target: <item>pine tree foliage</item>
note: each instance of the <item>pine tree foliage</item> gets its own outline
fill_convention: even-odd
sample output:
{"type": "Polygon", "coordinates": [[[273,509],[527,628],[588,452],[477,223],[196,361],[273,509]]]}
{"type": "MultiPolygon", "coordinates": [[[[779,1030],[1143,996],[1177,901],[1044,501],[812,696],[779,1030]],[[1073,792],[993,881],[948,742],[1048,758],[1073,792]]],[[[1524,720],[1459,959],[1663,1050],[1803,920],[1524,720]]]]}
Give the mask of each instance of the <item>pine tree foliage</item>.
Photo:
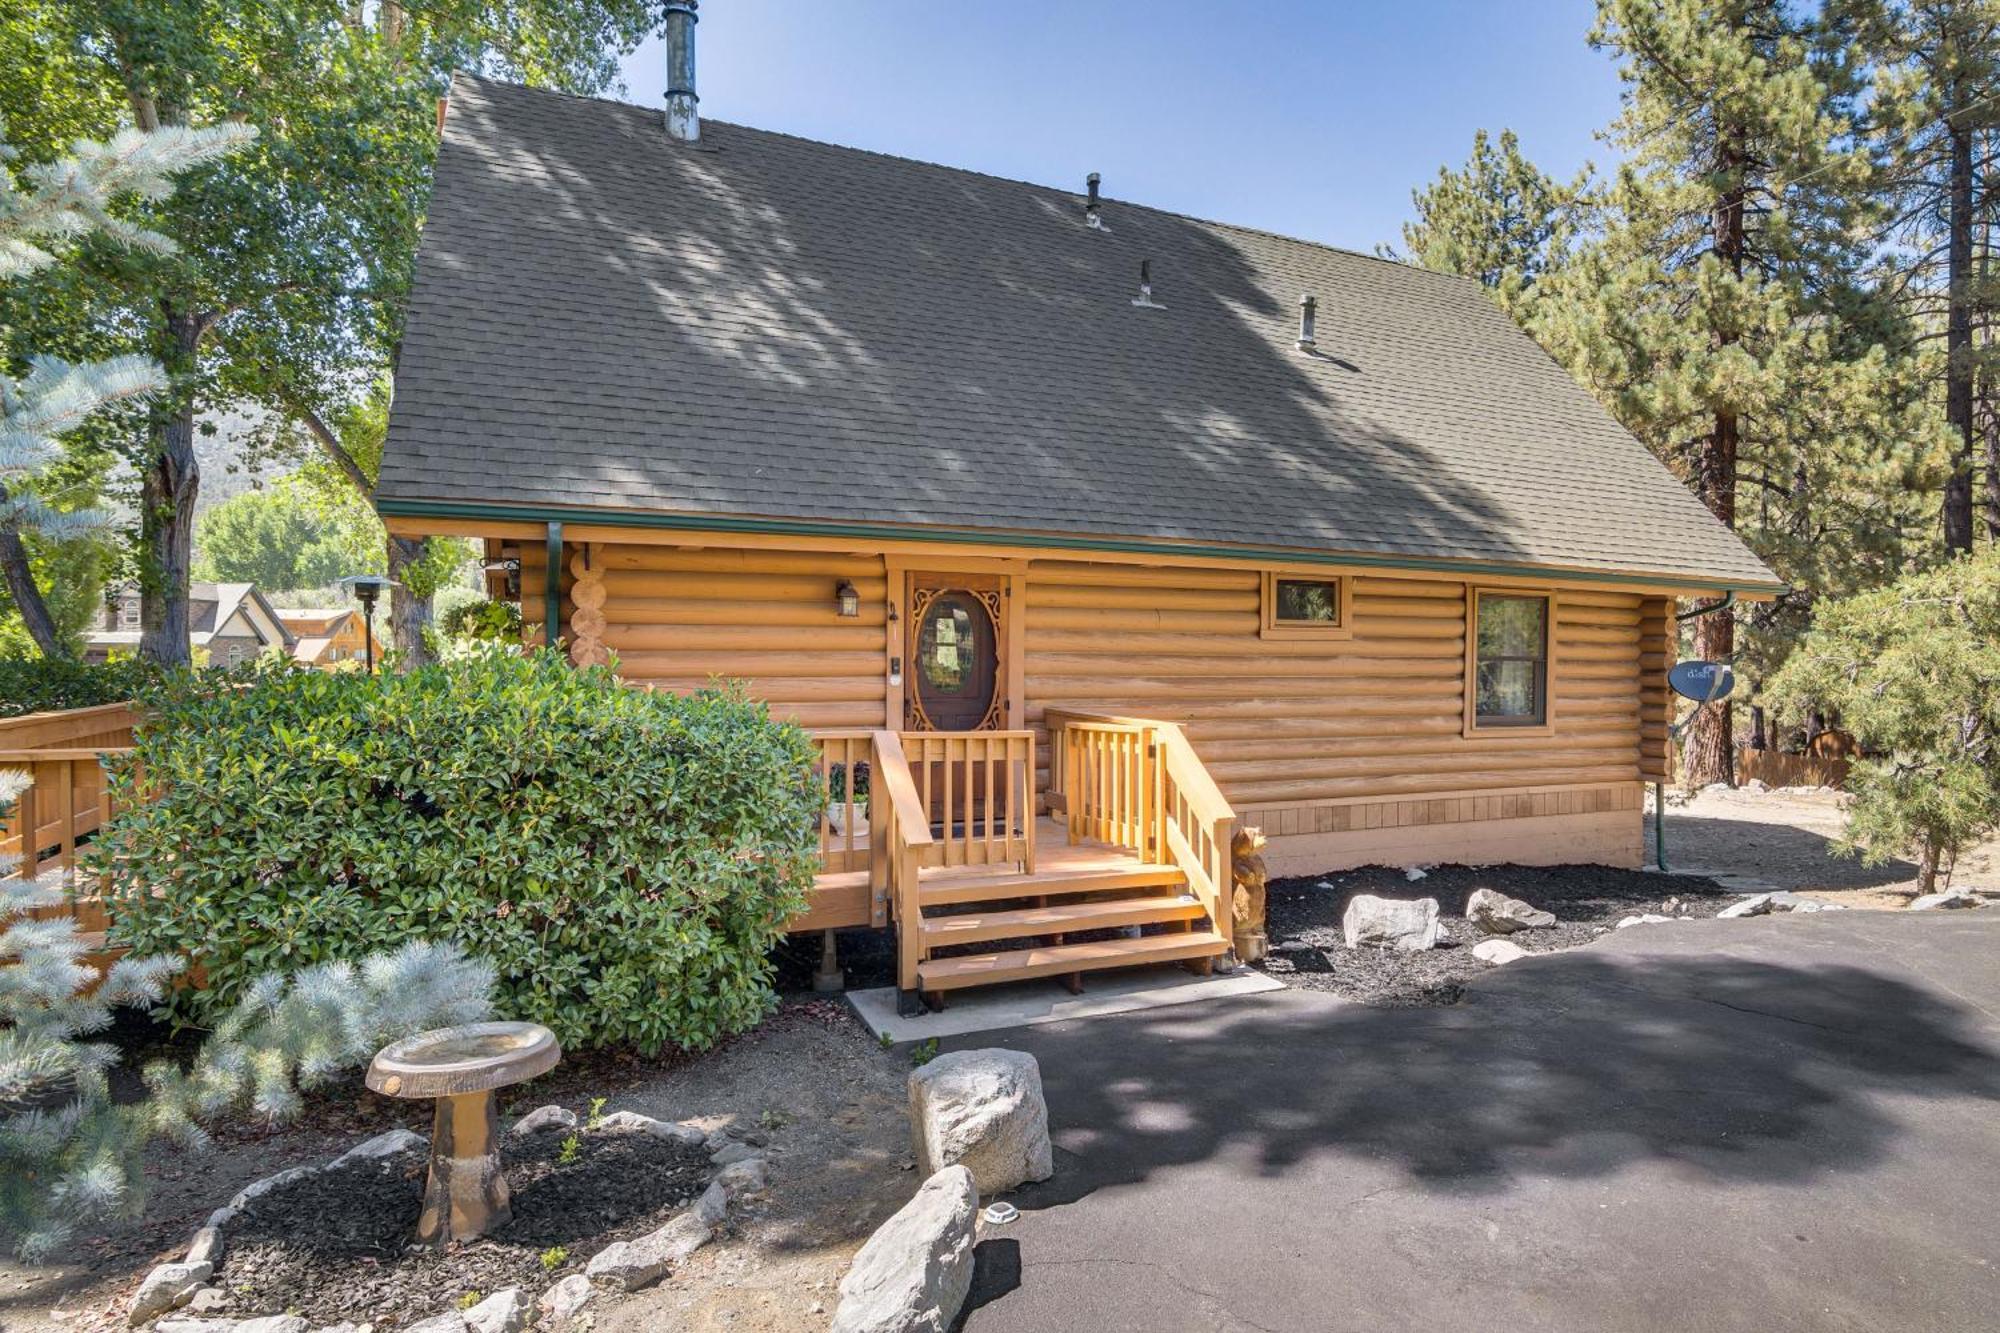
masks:
{"type": "Polygon", "coordinates": [[[1987,470],[1989,538],[2000,537],[2000,418],[1995,415],[2000,352],[1993,343],[1993,320],[2000,311],[2000,276],[1992,272],[1991,235],[2000,201],[1994,187],[1994,135],[2000,128],[2000,0],[1851,0],[1832,9],[1857,35],[1858,49],[1872,76],[1865,129],[1879,163],[1876,190],[1884,206],[1878,237],[1884,248],[1877,276],[1883,290],[1899,301],[1922,329],[1929,354],[1925,364],[1939,391],[1950,440],[1949,468],[1935,520],[1947,551],[1970,551],[1974,540],[1974,479],[1983,427],[1987,470]]]}
{"type": "Polygon", "coordinates": [[[259,978],[217,1026],[187,1073],[157,1067],[148,1071],[163,1127],[186,1135],[198,1134],[198,1121],[244,1109],[273,1122],[291,1119],[303,1106],[300,1093],[367,1062],[383,1045],[413,1033],[491,1018],[494,969],[467,957],[457,946],[413,942],[397,950],[368,957],[358,964],[334,963],[259,978]]]}
{"type": "MultiPolygon", "coordinates": [[[[205,128],[177,126],[150,131],[124,129],[105,142],[77,141],[68,155],[17,171],[18,153],[0,137],[0,281],[24,280],[56,265],[62,253],[94,237],[136,253],[165,258],[178,252],[174,242],[158,231],[119,216],[120,201],[157,202],[170,194],[174,176],[233,151],[256,136],[249,126],[227,124],[205,128]]],[[[151,357],[131,352],[81,362],[30,353],[25,376],[13,377],[0,368],[0,530],[8,587],[48,652],[51,628],[21,535],[61,543],[101,529],[105,517],[96,511],[65,511],[52,506],[36,491],[36,480],[62,458],[62,438],[111,406],[148,399],[167,388],[166,371],[151,357]]]]}
{"type": "MultiPolygon", "coordinates": [[[[84,959],[88,949],[72,918],[33,919],[26,912],[62,902],[61,889],[39,881],[0,878],[0,956],[14,960],[0,968],[0,1152],[0,1230],[12,1235],[23,1258],[44,1259],[80,1227],[107,1216],[130,1214],[141,1202],[138,1155],[151,1117],[144,1109],[112,1104],[107,1078],[117,1054],[109,1045],[82,1040],[109,1028],[115,1006],[156,1003],[177,966],[173,959],[119,960],[102,977],[84,959]]],[[[28,787],[25,773],[0,771],[0,808],[10,807],[28,787]]]]}
{"type": "Polygon", "coordinates": [[[1847,779],[1852,802],[1842,847],[1876,865],[1914,848],[1921,892],[1930,892],[1939,873],[1948,872],[1958,852],[2000,826],[2000,550],[1989,549],[1866,593],[1820,606],[1813,629],[1773,683],[1773,694],[1800,709],[1817,708],[1838,716],[1868,747],[1847,779]]]}
{"type": "Polygon", "coordinates": [[[1554,181],[1523,155],[1514,131],[1502,130],[1496,144],[1483,129],[1476,132],[1471,155],[1462,169],[1440,168],[1435,181],[1411,194],[1417,218],[1402,228],[1408,262],[1424,268],[1473,278],[1489,289],[1503,308],[1518,311],[1539,276],[1562,265],[1573,226],[1573,210],[1588,180],[1588,169],[1567,186],[1554,181]]]}

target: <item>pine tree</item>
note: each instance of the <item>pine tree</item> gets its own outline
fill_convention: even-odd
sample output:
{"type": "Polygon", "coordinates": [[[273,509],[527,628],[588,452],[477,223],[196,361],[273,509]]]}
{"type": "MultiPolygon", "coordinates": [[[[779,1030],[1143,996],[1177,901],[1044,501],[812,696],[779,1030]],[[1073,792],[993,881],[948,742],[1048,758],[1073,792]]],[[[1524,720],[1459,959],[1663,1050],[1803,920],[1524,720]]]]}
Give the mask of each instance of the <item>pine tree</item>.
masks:
{"type": "MultiPolygon", "coordinates": [[[[235,149],[255,134],[244,126],[228,125],[206,129],[176,128],[149,133],[127,130],[103,144],[80,142],[68,157],[15,172],[16,154],[0,139],[0,282],[25,279],[55,265],[61,252],[95,235],[137,252],[169,256],[176,248],[170,238],[117,216],[120,199],[157,200],[171,191],[171,177],[235,149]]],[[[30,356],[26,374],[14,379],[0,370],[0,572],[29,632],[44,655],[69,655],[32,572],[23,534],[59,541],[86,534],[102,524],[95,512],[58,512],[36,496],[34,481],[61,457],[61,437],[115,404],[146,400],[166,387],[165,373],[157,362],[142,355],[125,354],[77,364],[52,356],[30,356]]]]}
{"type": "Polygon", "coordinates": [[[1417,219],[1402,227],[1405,255],[1388,254],[1422,268],[1474,278],[1491,291],[1502,307],[1520,313],[1538,278],[1563,264],[1571,227],[1570,215],[1588,177],[1588,169],[1567,187],[1554,181],[1523,155],[1512,130],[1500,131],[1497,147],[1484,129],[1476,132],[1470,157],[1461,169],[1441,168],[1432,183],[1411,193],[1417,219]]]}
{"type": "MultiPolygon", "coordinates": [[[[1883,158],[1881,188],[1889,208],[1883,238],[1892,249],[1883,283],[1906,302],[1932,339],[1943,338],[1934,371],[1943,383],[1944,415],[1951,437],[1951,457],[1941,510],[1942,541],[1947,552],[1969,552],[1973,546],[1976,437],[1982,386],[1992,418],[1992,380],[2000,359],[1987,335],[2000,297],[1986,269],[1996,208],[1991,137],[2000,122],[2000,0],[1865,0],[1836,9],[1853,23],[1875,75],[1868,110],[1873,143],[1883,158]]],[[[1988,520],[2000,536],[2000,431],[1989,419],[1987,461],[1994,508],[1988,520]]]]}
{"type": "MultiPolygon", "coordinates": [[[[1630,154],[1614,180],[1591,200],[1595,237],[1549,280],[1536,304],[1533,331],[1694,489],[1719,520],[1737,529],[1787,576],[1825,577],[1827,525],[1865,519],[1874,488],[1921,467],[1926,426],[1913,400],[1915,379],[1893,321],[1841,276],[1864,267],[1859,241],[1871,164],[1854,146],[1845,110],[1854,93],[1846,48],[1777,0],[1602,0],[1592,40],[1619,58],[1627,91],[1611,138],[1630,154]],[[1756,491],[1750,505],[1739,502],[1744,481],[1756,491]]],[[[1704,710],[1684,743],[1684,779],[1693,785],[1733,780],[1733,716],[1727,705],[1704,710]]],[[[1726,662],[1738,656],[1735,612],[1720,609],[1694,621],[1693,652],[1726,662]]],[[[1877,530],[1842,531],[1842,540],[1894,545],[1902,529],[1892,514],[1877,530]]],[[[1804,585],[1782,614],[1795,620],[1817,589],[1804,585]]]]}

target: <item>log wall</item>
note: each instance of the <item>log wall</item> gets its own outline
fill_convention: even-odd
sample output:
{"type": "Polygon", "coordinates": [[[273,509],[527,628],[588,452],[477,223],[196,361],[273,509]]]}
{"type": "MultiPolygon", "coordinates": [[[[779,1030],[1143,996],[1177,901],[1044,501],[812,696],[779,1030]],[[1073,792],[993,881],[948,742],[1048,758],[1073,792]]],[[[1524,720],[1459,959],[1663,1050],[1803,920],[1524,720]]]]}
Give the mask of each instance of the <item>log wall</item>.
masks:
{"type": "MultiPolygon", "coordinates": [[[[1010,596],[1026,716],[1046,765],[1045,710],[1053,705],[1178,721],[1241,818],[1273,837],[1269,860],[1276,873],[1299,873],[1373,861],[1442,859],[1640,863],[1639,783],[1664,763],[1667,704],[1662,678],[1671,648],[1671,600],[1603,590],[1555,589],[1549,726],[1516,733],[1466,732],[1466,585],[1456,581],[1357,575],[1347,579],[1342,638],[1261,637],[1260,571],[1036,559],[1019,560],[1010,596]]],[[[890,563],[867,554],[597,543],[565,549],[565,635],[577,611],[578,575],[602,586],[601,622],[584,620],[630,681],[686,692],[719,675],[742,679],[780,715],[813,727],[900,726],[899,692],[888,688],[890,563]],[[862,597],[859,618],[837,616],[833,588],[846,578],[862,597]]],[[[542,549],[523,542],[522,609],[532,627],[541,619],[542,549]]]]}

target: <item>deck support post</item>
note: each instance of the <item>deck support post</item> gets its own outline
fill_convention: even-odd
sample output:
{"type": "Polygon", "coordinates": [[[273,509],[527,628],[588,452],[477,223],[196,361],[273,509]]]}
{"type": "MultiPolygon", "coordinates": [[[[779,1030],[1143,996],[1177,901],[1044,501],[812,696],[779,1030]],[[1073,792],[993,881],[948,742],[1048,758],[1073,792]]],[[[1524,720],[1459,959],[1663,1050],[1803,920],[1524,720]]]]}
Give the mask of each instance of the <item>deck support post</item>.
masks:
{"type": "Polygon", "coordinates": [[[835,930],[828,929],[823,932],[822,949],[819,967],[813,978],[813,990],[818,994],[838,993],[844,990],[844,974],[839,962],[835,930]]]}

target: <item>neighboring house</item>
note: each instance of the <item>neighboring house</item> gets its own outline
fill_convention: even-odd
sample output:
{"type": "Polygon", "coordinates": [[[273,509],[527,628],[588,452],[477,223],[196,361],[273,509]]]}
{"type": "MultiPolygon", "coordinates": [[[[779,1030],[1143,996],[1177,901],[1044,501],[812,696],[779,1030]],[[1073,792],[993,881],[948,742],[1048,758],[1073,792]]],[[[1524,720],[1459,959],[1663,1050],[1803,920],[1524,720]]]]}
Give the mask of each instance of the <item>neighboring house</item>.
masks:
{"type": "Polygon", "coordinates": [[[1780,581],[1471,282],[1297,239],[723,123],[677,139],[655,111],[462,77],[454,81],[401,354],[377,505],[394,533],[483,537],[493,568],[510,559],[532,635],[553,620],[577,661],[616,660],[629,681],[688,691],[720,673],[818,733],[834,788],[818,896],[797,927],[899,922],[901,983],[926,990],[1156,959],[1212,958],[1232,943],[1232,833],[1261,827],[1272,874],[1309,873],[1366,863],[1643,861],[1642,783],[1666,776],[1676,609],[1773,596],[1780,581]],[[871,810],[847,809],[840,781],[867,765],[871,810]]]}
{"type": "Polygon", "coordinates": [[[295,639],[293,658],[300,663],[320,669],[332,669],[344,663],[365,661],[368,647],[365,623],[359,612],[351,608],[279,608],[275,613],[295,639]]]}
{"type": "MultiPolygon", "coordinates": [[[[291,653],[294,639],[263,595],[250,583],[194,583],[190,585],[190,645],[204,652],[209,665],[234,665],[253,660],[271,647],[291,653]]],[[[85,635],[85,660],[101,662],[113,653],[135,653],[140,637],[140,592],[135,584],[111,589],[99,628],[85,635]]]]}

